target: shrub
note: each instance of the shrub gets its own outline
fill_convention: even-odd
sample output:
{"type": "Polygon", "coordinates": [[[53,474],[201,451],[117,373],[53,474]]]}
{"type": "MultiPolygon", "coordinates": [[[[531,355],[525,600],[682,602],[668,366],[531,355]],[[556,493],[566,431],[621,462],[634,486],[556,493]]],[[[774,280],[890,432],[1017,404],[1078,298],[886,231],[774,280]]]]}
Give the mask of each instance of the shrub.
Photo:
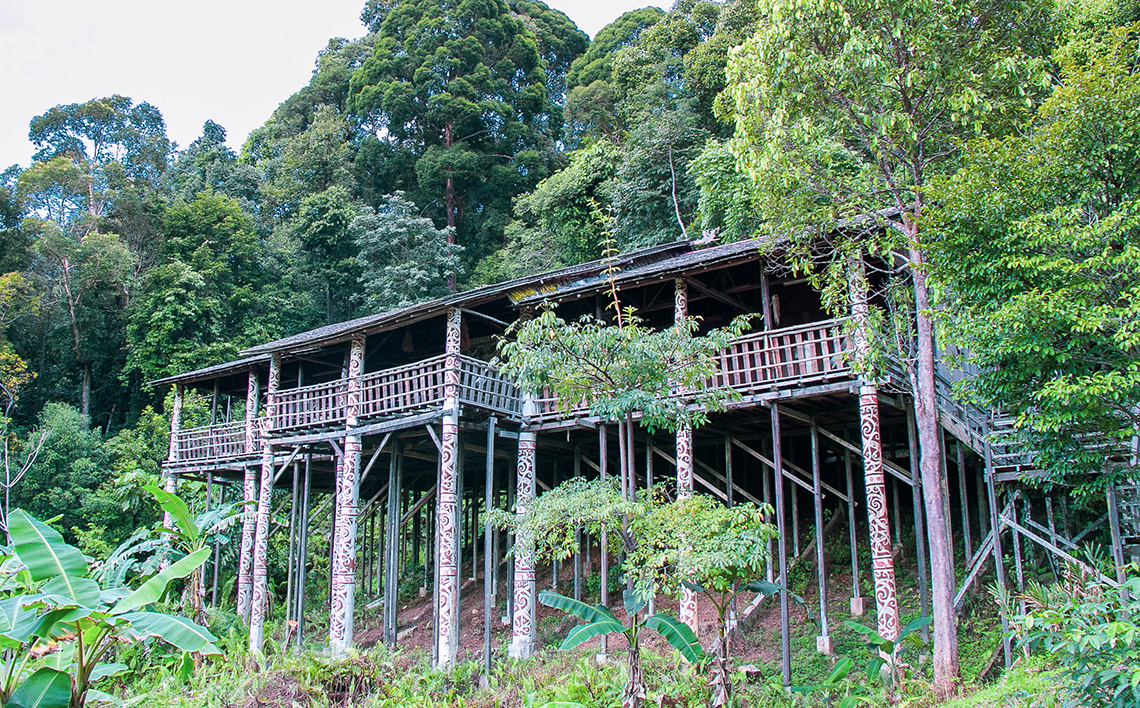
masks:
{"type": "Polygon", "coordinates": [[[1031,584],[1023,595],[1027,611],[1022,614],[1011,614],[1011,627],[1023,646],[1043,649],[1064,668],[1063,676],[1068,679],[1064,688],[1073,705],[1130,708],[1140,706],[1140,576],[1133,575],[1120,587],[1113,586],[1086,572],[1071,567],[1062,581],[1050,586],[1031,584]]]}

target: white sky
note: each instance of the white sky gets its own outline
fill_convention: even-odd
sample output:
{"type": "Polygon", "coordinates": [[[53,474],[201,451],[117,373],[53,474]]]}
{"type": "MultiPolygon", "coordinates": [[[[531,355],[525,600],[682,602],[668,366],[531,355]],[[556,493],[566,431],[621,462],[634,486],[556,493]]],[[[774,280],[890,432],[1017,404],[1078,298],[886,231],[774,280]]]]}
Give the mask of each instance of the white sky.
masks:
{"type": "MultiPolygon", "coordinates": [[[[365,0],[109,0],[0,0],[0,170],[16,162],[26,167],[34,150],[27,138],[29,120],[56,105],[81,102],[118,93],[156,106],[165,117],[169,136],[183,148],[199,136],[204,120],[211,119],[228,129],[228,145],[238,150],[250,131],[263,123],[280,103],[308,82],[317,53],[334,36],[357,38],[365,32],[358,19],[365,0]]],[[[564,12],[591,36],[623,12],[640,7],[666,4],[649,0],[545,0],[564,12]]]]}

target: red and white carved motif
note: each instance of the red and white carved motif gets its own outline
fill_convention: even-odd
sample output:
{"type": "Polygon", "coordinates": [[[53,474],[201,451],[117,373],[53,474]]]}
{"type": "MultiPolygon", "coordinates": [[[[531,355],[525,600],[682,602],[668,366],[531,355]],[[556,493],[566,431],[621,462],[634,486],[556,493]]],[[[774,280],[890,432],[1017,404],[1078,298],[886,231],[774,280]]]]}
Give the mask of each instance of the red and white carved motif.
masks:
{"type": "Polygon", "coordinates": [[[860,420],[868,521],[877,614],[877,632],[885,638],[893,640],[899,636],[899,613],[890,532],[880,434],[877,387],[869,385],[860,386],[860,420]]]}
{"type": "Polygon", "coordinates": [[[261,652],[264,636],[264,627],[268,605],[267,565],[268,540],[273,470],[273,452],[267,441],[263,443],[263,447],[255,528],[255,539],[253,553],[253,569],[249,642],[249,648],[252,653],[261,652]]]}
{"type": "Polygon", "coordinates": [[[249,648],[252,653],[259,653],[263,644],[265,619],[268,607],[267,564],[269,523],[274,466],[272,449],[264,421],[272,417],[275,405],[274,398],[280,386],[281,360],[280,355],[273,354],[271,360],[266,397],[266,416],[263,420],[261,441],[262,451],[260,480],[254,540],[252,592],[250,619],[249,648]]]}
{"type": "MultiPolygon", "coordinates": [[[[693,431],[690,426],[682,425],[676,433],[676,446],[677,498],[686,499],[692,496],[694,483],[693,444],[693,431]]],[[[679,619],[695,631],[697,630],[697,598],[693,591],[683,586],[678,611],[679,619]]],[[[689,316],[687,283],[679,278],[674,280],[675,290],[675,322],[679,323],[689,316]]]]}
{"type": "MultiPolygon", "coordinates": [[[[255,543],[256,523],[254,516],[247,513],[242,521],[239,556],[239,567],[237,593],[237,612],[239,616],[248,621],[250,617],[250,613],[252,598],[252,574],[253,552],[255,543]]],[[[249,512],[257,498],[257,474],[254,466],[248,465],[244,468],[243,485],[243,499],[248,504],[243,508],[249,512]]]]}
{"type": "MultiPolygon", "coordinates": [[[[250,614],[252,595],[252,558],[255,541],[255,518],[247,513],[243,519],[240,540],[236,607],[238,615],[248,621],[250,614]]],[[[252,455],[256,451],[257,435],[255,425],[258,407],[258,382],[256,370],[251,369],[248,375],[244,428],[246,454],[252,455]]],[[[243,483],[243,500],[248,504],[243,508],[249,512],[257,498],[257,476],[254,467],[247,465],[244,470],[243,483]]]]}
{"type": "MultiPolygon", "coordinates": [[[[520,536],[516,541],[514,568],[512,639],[509,649],[509,656],[516,658],[524,658],[533,654],[535,642],[535,621],[536,599],[534,548],[532,541],[520,536]]],[[[526,513],[535,496],[535,453],[536,445],[534,432],[520,432],[517,461],[516,512],[520,516],[526,513]]]]}
{"type": "Polygon", "coordinates": [[[337,466],[336,489],[335,528],[330,565],[331,581],[330,612],[330,649],[333,654],[342,654],[351,647],[353,635],[352,617],[354,612],[356,559],[357,516],[359,500],[358,475],[361,452],[361,438],[357,435],[348,435],[345,439],[343,455],[337,466]]]}
{"type": "MultiPolygon", "coordinates": [[[[361,453],[361,439],[359,435],[346,434],[342,456],[337,466],[335,519],[330,566],[331,581],[329,650],[335,655],[344,653],[351,647],[353,635],[353,618],[355,595],[356,549],[359,496],[358,476],[361,453]]],[[[356,426],[360,400],[360,378],[363,373],[365,337],[357,334],[351,341],[345,385],[346,427],[350,430],[356,426]]]]}
{"type": "Polygon", "coordinates": [[[458,410],[459,356],[461,345],[461,313],[457,308],[448,310],[445,340],[445,394],[440,453],[439,481],[437,497],[437,551],[439,575],[437,628],[438,666],[449,667],[455,663],[458,653],[457,643],[459,616],[459,554],[458,453],[458,410]]]}

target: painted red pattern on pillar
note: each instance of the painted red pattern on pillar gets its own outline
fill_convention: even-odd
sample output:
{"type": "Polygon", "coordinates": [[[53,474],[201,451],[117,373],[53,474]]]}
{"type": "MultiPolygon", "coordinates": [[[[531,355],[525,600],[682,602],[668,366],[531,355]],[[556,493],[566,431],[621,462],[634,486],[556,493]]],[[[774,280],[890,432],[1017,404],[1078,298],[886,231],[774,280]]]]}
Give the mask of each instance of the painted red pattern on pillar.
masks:
{"type": "MultiPolygon", "coordinates": [[[[534,553],[533,542],[520,536],[516,541],[514,568],[512,639],[508,652],[511,657],[524,658],[533,654],[535,642],[535,613],[536,607],[534,553]]],[[[517,459],[516,514],[524,515],[535,497],[535,456],[536,446],[535,433],[524,431],[520,433],[517,459]]]]}
{"type": "Polygon", "coordinates": [[[439,481],[437,500],[437,552],[439,568],[437,635],[438,655],[437,662],[440,667],[449,667],[456,662],[458,651],[457,644],[459,615],[458,520],[458,414],[459,356],[461,347],[461,311],[452,307],[447,313],[444,380],[445,395],[440,454],[439,481]]]}
{"type": "MultiPolygon", "coordinates": [[[[252,599],[252,559],[256,529],[254,517],[246,513],[242,522],[239,555],[239,563],[237,589],[237,614],[248,622],[252,599]]],[[[258,382],[256,369],[251,369],[248,375],[244,428],[246,454],[251,455],[256,451],[257,439],[256,422],[258,406],[258,382]]],[[[247,510],[252,507],[257,498],[257,475],[254,467],[247,464],[244,470],[242,491],[247,510]]]]}
{"type": "MultiPolygon", "coordinates": [[[[336,481],[335,534],[333,540],[330,570],[331,574],[330,625],[329,637],[330,651],[333,655],[343,654],[351,647],[353,635],[353,619],[355,592],[357,519],[359,499],[358,477],[361,452],[361,436],[347,433],[344,441],[343,456],[338,463],[336,481]]],[[[360,334],[353,337],[350,346],[345,391],[346,429],[351,430],[357,426],[360,402],[360,380],[363,373],[365,346],[365,336],[360,334]]]]}
{"type": "MultiPolygon", "coordinates": [[[[693,429],[685,424],[676,432],[676,448],[677,498],[686,499],[692,496],[694,483],[693,446],[693,429]]],[[[678,611],[679,619],[693,630],[697,632],[697,598],[693,591],[683,586],[678,611]]],[[[682,279],[677,277],[674,281],[675,289],[675,324],[684,320],[689,316],[687,283],[682,279]]]]}
{"type": "Polygon", "coordinates": [[[263,644],[265,618],[268,604],[267,565],[269,522],[272,491],[273,464],[273,453],[268,434],[268,421],[275,413],[275,395],[280,387],[281,355],[273,354],[271,361],[266,397],[266,416],[260,420],[262,454],[253,557],[253,575],[250,620],[249,647],[251,653],[260,653],[263,644]]]}
{"type": "Polygon", "coordinates": [[[899,616],[887,504],[882,453],[880,437],[877,387],[870,385],[860,386],[860,420],[869,533],[876,604],[878,633],[885,638],[893,640],[899,636],[899,616]]]}

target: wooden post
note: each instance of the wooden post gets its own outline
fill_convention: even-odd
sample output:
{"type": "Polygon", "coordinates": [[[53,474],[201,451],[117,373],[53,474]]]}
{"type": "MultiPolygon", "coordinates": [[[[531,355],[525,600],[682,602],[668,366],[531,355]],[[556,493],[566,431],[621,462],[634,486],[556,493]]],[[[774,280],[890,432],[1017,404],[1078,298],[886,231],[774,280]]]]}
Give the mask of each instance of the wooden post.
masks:
{"type": "MultiPolygon", "coordinates": [[[[676,431],[676,486],[678,499],[686,499],[692,496],[694,483],[693,444],[693,429],[687,425],[683,425],[676,431]]],[[[697,616],[697,595],[687,587],[682,587],[678,613],[680,621],[689,626],[695,634],[699,632],[697,616]]],[[[683,278],[676,278],[674,282],[675,299],[674,318],[675,323],[680,323],[689,317],[687,283],[683,278]]]]}
{"type": "MultiPolygon", "coordinates": [[[[257,473],[253,464],[245,463],[243,478],[243,498],[245,515],[242,522],[239,557],[239,568],[237,586],[237,614],[245,620],[249,621],[252,596],[252,576],[253,554],[256,531],[256,523],[254,517],[248,513],[255,505],[257,500],[257,473]]],[[[256,369],[251,368],[248,373],[244,428],[245,436],[245,454],[250,457],[257,451],[257,433],[256,422],[260,399],[260,382],[256,369]]]]}
{"type": "Polygon", "coordinates": [[[312,452],[307,452],[304,469],[304,479],[299,527],[299,539],[297,576],[293,615],[296,622],[295,633],[296,637],[294,646],[299,650],[302,645],[304,632],[305,585],[310,505],[312,458],[312,452]]]}
{"type": "Polygon", "coordinates": [[[486,454],[485,463],[484,513],[484,551],[483,576],[484,606],[483,610],[484,627],[483,646],[484,650],[483,663],[485,676],[490,676],[491,662],[493,576],[493,549],[492,536],[494,531],[489,514],[494,507],[494,456],[496,429],[496,416],[489,416],[487,424],[486,454]]]}
{"type": "Polygon", "coordinates": [[[457,308],[449,308],[446,319],[444,382],[444,399],[436,512],[438,580],[437,592],[438,604],[436,639],[438,646],[437,667],[450,668],[456,661],[458,653],[459,603],[459,528],[460,524],[458,504],[459,480],[458,436],[459,400],[459,357],[461,346],[461,311],[457,308]]]}
{"type": "MultiPolygon", "coordinates": [[[[602,525],[599,537],[599,548],[600,582],[599,601],[601,605],[608,607],[609,596],[608,591],[609,568],[608,531],[604,523],[602,525]]],[[[599,476],[602,481],[606,480],[608,475],[608,438],[607,425],[598,425],[599,445],[599,476]]],[[[603,634],[599,640],[600,656],[604,658],[608,651],[608,634],[603,634]]]]}
{"type": "Polygon", "coordinates": [[[852,593],[850,603],[850,611],[853,616],[862,616],[866,611],[866,601],[861,595],[858,555],[857,528],[855,513],[855,500],[856,496],[854,490],[851,451],[844,449],[844,463],[848,500],[848,518],[851,565],[852,593]]]}
{"type": "Polygon", "coordinates": [[[385,551],[384,596],[384,641],[390,647],[395,647],[397,638],[397,613],[398,591],[400,499],[402,490],[402,459],[398,441],[394,441],[390,454],[389,483],[388,488],[385,551]]]}
{"type": "Polygon", "coordinates": [[[778,405],[771,405],[771,417],[775,489],[775,499],[777,526],[779,537],[777,541],[780,597],[781,646],[782,668],[782,685],[788,689],[791,684],[791,669],[789,603],[787,584],[787,557],[785,540],[786,520],[784,492],[785,484],[782,463],[781,423],[778,405]]]}
{"type": "MultiPolygon", "coordinates": [[[[882,637],[893,640],[900,634],[899,615],[890,526],[887,504],[880,429],[878,389],[872,381],[864,379],[859,390],[859,404],[861,439],[870,544],[877,615],[877,630],[882,637]]],[[[868,287],[862,256],[851,258],[849,273],[849,288],[853,315],[856,321],[855,340],[856,358],[865,363],[870,353],[868,287]]]]}
{"type": "MultiPolygon", "coordinates": [[[[535,640],[535,577],[533,540],[520,535],[516,540],[512,616],[512,639],[507,653],[513,658],[525,658],[533,655],[535,640]]],[[[524,515],[535,496],[535,432],[521,431],[519,437],[519,442],[516,471],[517,482],[516,503],[516,515],[524,515]]],[[[534,405],[529,400],[524,403],[524,407],[534,405]]]]}
{"type": "Polygon", "coordinates": [[[363,373],[365,349],[365,334],[357,334],[351,339],[345,383],[345,407],[346,429],[343,453],[336,477],[335,531],[332,542],[330,569],[331,579],[329,648],[333,656],[343,656],[352,645],[355,598],[355,577],[356,573],[359,488],[358,478],[361,455],[361,436],[353,431],[357,427],[361,395],[361,377],[363,373]]]}
{"type": "MultiPolygon", "coordinates": [[[[986,486],[987,498],[990,509],[990,524],[993,537],[993,557],[995,565],[996,584],[1003,591],[1007,588],[1001,535],[1002,537],[1003,526],[998,508],[998,499],[993,478],[992,449],[987,439],[984,450],[984,475],[986,486]]],[[[1001,617],[1003,644],[1004,664],[1008,669],[1012,664],[1012,649],[1009,633],[1008,620],[1004,613],[999,613],[1001,617]]]]}
{"type": "MultiPolygon", "coordinates": [[[[174,390],[174,397],[171,414],[171,429],[168,450],[168,466],[164,474],[164,488],[166,492],[173,494],[176,490],[176,478],[171,468],[177,463],[179,457],[178,446],[178,438],[180,432],[184,393],[184,387],[180,384],[176,384],[174,390]]],[[[163,527],[172,528],[174,523],[172,515],[167,511],[163,512],[163,527]]],[[[169,564],[169,557],[165,552],[159,566],[165,569],[169,564]]],[[[163,539],[169,539],[169,534],[163,534],[163,539]]]]}
{"type": "MultiPolygon", "coordinates": [[[[912,479],[912,502],[914,511],[916,550],[916,568],[918,576],[920,600],[920,611],[923,616],[930,616],[930,595],[926,565],[927,560],[924,530],[925,506],[923,502],[923,493],[918,464],[919,457],[918,440],[913,410],[908,408],[907,415],[909,456],[912,479]]],[[[922,633],[924,641],[929,641],[930,633],[929,625],[923,627],[922,633]]]]}
{"type": "MultiPolygon", "coordinates": [[[[575,529],[575,549],[573,557],[573,573],[574,599],[581,601],[582,597],[582,556],[581,552],[582,540],[582,534],[581,529],[575,529]]],[[[573,473],[575,478],[581,477],[581,452],[580,445],[576,445],[574,451],[574,464],[573,473]]]]}
{"type": "Polygon", "coordinates": [[[832,654],[834,650],[833,640],[829,633],[827,614],[827,578],[824,551],[822,503],[823,499],[821,476],[821,466],[818,429],[814,416],[811,422],[812,477],[813,489],[816,559],[821,634],[817,638],[817,651],[826,655],[832,654]]]}
{"type": "Polygon", "coordinates": [[[261,422],[261,465],[253,558],[253,581],[249,641],[250,654],[260,655],[264,638],[264,628],[268,604],[267,566],[269,524],[274,466],[273,450],[269,437],[269,425],[275,414],[276,406],[275,398],[280,385],[281,365],[281,355],[275,352],[271,358],[266,398],[266,415],[261,422]]]}
{"type": "Polygon", "coordinates": [[[966,478],[964,449],[961,441],[955,442],[957,468],[961,506],[965,556],[967,560],[973,557],[973,549],[969,508],[969,497],[966,478]]]}

